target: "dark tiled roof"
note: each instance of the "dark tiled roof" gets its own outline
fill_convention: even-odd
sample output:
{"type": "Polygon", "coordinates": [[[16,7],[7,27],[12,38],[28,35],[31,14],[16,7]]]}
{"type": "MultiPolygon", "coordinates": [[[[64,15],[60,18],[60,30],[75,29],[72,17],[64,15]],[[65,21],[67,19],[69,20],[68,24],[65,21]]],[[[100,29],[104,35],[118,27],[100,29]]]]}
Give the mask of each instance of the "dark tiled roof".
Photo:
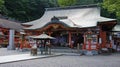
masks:
{"type": "Polygon", "coordinates": [[[7,19],[2,17],[1,19],[0,17],[0,27],[5,28],[13,29],[18,30],[23,29],[23,26],[19,23],[13,21],[7,20],[7,19]]]}
{"type": "Polygon", "coordinates": [[[52,19],[54,16],[58,18],[58,19],[56,19],[53,21],[52,22],[52,23],[56,23],[58,24],[60,23],[65,26],[70,27],[77,27],[81,28],[88,27],[92,27],[97,26],[97,24],[98,22],[103,23],[108,21],[112,21],[117,19],[114,19],[107,18],[100,16],[100,7],[97,6],[99,5],[85,5],[81,6],[73,6],[61,8],[47,8],[43,16],[39,19],[25,23],[24,24],[29,25],[31,24],[32,26],[24,29],[32,29],[30,30],[39,29],[45,27],[47,25],[51,24],[51,17],[52,19]],[[59,18],[59,21],[60,22],[55,22],[58,21],[59,18]]]}

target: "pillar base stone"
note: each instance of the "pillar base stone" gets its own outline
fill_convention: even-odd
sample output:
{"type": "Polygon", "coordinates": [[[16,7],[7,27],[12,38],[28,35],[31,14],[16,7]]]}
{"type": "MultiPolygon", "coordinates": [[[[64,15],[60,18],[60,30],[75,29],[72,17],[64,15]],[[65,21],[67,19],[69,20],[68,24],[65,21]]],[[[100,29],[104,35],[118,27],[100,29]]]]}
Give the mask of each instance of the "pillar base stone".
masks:
{"type": "Polygon", "coordinates": [[[7,46],[7,49],[10,50],[15,50],[15,47],[13,46],[7,46]]]}

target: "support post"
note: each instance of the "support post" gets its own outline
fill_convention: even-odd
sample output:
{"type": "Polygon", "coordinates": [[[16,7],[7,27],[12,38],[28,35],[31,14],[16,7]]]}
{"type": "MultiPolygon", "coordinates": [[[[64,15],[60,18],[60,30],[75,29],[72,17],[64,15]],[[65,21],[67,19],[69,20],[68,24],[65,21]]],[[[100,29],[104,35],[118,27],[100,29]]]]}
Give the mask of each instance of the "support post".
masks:
{"type": "Polygon", "coordinates": [[[91,40],[88,40],[88,50],[91,51],[91,40]]]}
{"type": "Polygon", "coordinates": [[[73,45],[71,41],[71,32],[69,32],[69,45],[72,49],[73,47],[73,45]]]}
{"type": "Polygon", "coordinates": [[[107,32],[100,30],[100,34],[101,42],[101,48],[106,48],[106,33],[107,32]]]}
{"type": "Polygon", "coordinates": [[[112,48],[112,35],[109,36],[110,44],[109,48],[112,48]]]}
{"type": "Polygon", "coordinates": [[[83,50],[86,49],[86,34],[82,35],[84,36],[84,43],[82,47],[83,50]]]}
{"type": "Polygon", "coordinates": [[[15,31],[11,29],[9,31],[9,44],[7,48],[9,49],[7,50],[15,50],[14,39],[14,35],[15,31]]]}

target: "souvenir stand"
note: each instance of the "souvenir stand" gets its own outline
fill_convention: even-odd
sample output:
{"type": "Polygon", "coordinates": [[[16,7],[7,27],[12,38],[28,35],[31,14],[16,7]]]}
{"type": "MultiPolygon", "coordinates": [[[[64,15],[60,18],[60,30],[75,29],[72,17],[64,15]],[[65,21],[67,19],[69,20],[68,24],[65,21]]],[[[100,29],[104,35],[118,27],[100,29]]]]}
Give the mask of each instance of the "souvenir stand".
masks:
{"type": "Polygon", "coordinates": [[[93,55],[98,54],[98,34],[93,32],[89,30],[89,32],[88,30],[85,34],[84,32],[84,40],[83,49],[83,53],[86,55],[93,55]]]}

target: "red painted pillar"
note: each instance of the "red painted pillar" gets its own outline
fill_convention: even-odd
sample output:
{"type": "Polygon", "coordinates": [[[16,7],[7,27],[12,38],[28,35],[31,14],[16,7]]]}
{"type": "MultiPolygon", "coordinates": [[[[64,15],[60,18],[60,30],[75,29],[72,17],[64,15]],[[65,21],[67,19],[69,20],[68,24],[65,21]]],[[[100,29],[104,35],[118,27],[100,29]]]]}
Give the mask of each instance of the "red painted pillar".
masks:
{"type": "Polygon", "coordinates": [[[23,42],[24,41],[20,40],[20,49],[24,48],[23,47],[23,42]]]}
{"type": "Polygon", "coordinates": [[[72,36],[71,37],[71,32],[69,32],[69,45],[72,49],[73,47],[73,46],[71,38],[72,36]]]}
{"type": "Polygon", "coordinates": [[[91,40],[89,38],[88,43],[88,49],[90,52],[91,48],[91,40]]]}
{"type": "Polygon", "coordinates": [[[101,30],[100,31],[100,36],[102,43],[101,44],[101,48],[105,48],[106,46],[107,39],[106,38],[106,32],[101,30]]]}
{"type": "Polygon", "coordinates": [[[84,33],[84,42],[82,50],[83,48],[83,50],[86,49],[86,35],[84,33]]]}

